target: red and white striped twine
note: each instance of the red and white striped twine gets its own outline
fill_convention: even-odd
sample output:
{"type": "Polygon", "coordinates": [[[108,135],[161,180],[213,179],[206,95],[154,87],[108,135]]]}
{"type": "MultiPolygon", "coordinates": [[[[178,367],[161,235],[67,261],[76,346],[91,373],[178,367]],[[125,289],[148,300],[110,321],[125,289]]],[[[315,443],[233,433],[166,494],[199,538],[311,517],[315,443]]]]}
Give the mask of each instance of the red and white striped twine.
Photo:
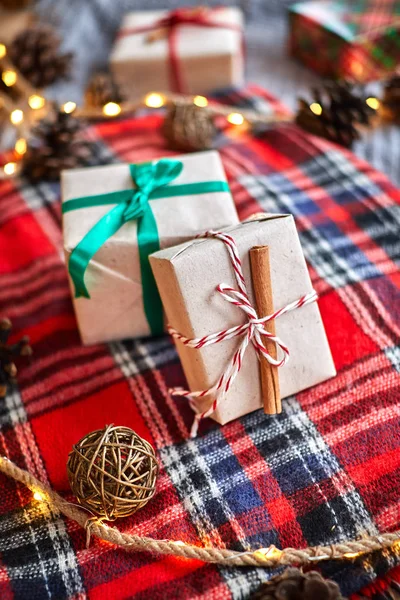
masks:
{"type": "Polygon", "coordinates": [[[181,343],[192,348],[198,349],[240,336],[244,337],[226,369],[221,375],[215,385],[203,391],[190,391],[179,388],[173,388],[168,391],[173,395],[189,398],[190,404],[195,413],[195,418],[191,430],[191,437],[196,437],[200,421],[214,413],[219,403],[228,392],[242,366],[243,357],[250,342],[255,346],[258,357],[262,356],[272,365],[279,367],[285,364],[289,358],[289,349],[278,336],[274,335],[264,327],[266,323],[305,305],[316,301],[318,296],[315,290],[269,315],[259,318],[255,309],[250,302],[243,273],[242,266],[237,247],[233,238],[226,233],[209,231],[199,237],[220,239],[225,245],[228,251],[239,290],[225,284],[219,284],[216,289],[224,299],[241,309],[247,315],[247,321],[243,324],[198,338],[190,339],[182,335],[169,325],[168,330],[172,337],[181,343]],[[273,341],[280,348],[282,355],[281,359],[276,359],[271,356],[265,347],[263,338],[273,341]],[[202,398],[209,395],[212,399],[208,408],[202,412],[198,412],[195,402],[195,398],[202,398]]]}

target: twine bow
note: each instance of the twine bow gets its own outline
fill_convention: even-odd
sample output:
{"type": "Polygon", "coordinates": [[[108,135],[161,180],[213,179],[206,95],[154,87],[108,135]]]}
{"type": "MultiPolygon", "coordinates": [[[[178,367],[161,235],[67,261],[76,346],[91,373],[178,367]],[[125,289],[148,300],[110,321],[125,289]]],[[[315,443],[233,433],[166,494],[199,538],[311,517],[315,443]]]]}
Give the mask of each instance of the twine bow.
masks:
{"type": "Polygon", "coordinates": [[[78,198],[63,203],[62,208],[63,213],[79,209],[112,204],[116,205],[95,224],[72,251],[69,261],[69,272],[75,287],[75,297],[91,298],[84,277],[90,261],[107,240],[112,236],[127,222],[133,220],[137,220],[137,235],[143,296],[144,310],[152,335],[162,334],[164,328],[162,306],[148,258],[150,254],[160,249],[160,243],[157,224],[149,200],[187,195],[229,191],[227,181],[209,181],[176,185],[167,185],[182,173],[183,165],[181,161],[170,159],[162,159],[155,163],[130,164],[129,168],[132,179],[136,187],[124,190],[103,194],[78,198]]]}
{"type": "Polygon", "coordinates": [[[218,405],[225,397],[241,369],[244,355],[249,344],[252,343],[260,360],[263,356],[272,365],[276,367],[283,366],[289,359],[289,350],[285,343],[277,336],[268,331],[265,326],[268,322],[305,305],[316,301],[318,296],[315,290],[288,304],[270,315],[259,317],[249,298],[238,251],[235,241],[230,235],[220,232],[209,231],[200,237],[220,239],[227,248],[239,290],[225,284],[219,284],[216,289],[226,301],[236,306],[244,312],[247,318],[245,323],[199,338],[190,339],[182,335],[172,327],[168,326],[168,330],[172,337],[187,346],[198,349],[237,337],[243,338],[226,369],[221,375],[216,384],[205,390],[193,392],[179,388],[174,388],[170,390],[171,395],[181,396],[189,398],[190,404],[195,413],[195,417],[190,433],[191,437],[196,437],[199,423],[202,419],[211,416],[216,410],[218,405]],[[198,398],[203,398],[208,395],[213,397],[208,408],[202,412],[198,412],[194,400],[198,398]],[[276,360],[268,351],[265,346],[266,339],[274,342],[281,351],[282,357],[276,360]]]}
{"type": "Polygon", "coordinates": [[[226,29],[237,31],[242,34],[242,51],[244,55],[244,41],[242,28],[238,25],[231,23],[226,23],[215,18],[221,10],[221,7],[210,8],[210,7],[203,6],[192,9],[188,8],[179,8],[171,11],[151,24],[137,27],[122,29],[118,35],[119,38],[135,34],[145,33],[149,34],[146,39],[147,42],[153,42],[163,37],[167,37],[168,41],[169,63],[169,74],[171,90],[178,93],[185,93],[186,87],[179,60],[177,48],[177,33],[180,26],[185,25],[194,25],[202,27],[226,29]]]}

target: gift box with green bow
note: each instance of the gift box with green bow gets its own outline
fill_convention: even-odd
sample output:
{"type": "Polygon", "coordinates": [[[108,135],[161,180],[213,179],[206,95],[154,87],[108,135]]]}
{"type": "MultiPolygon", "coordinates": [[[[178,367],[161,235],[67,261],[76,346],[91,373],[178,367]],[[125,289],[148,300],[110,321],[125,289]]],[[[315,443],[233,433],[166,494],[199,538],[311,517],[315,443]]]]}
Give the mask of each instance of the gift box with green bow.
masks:
{"type": "Polygon", "coordinates": [[[64,248],[76,315],[83,343],[90,344],[125,338],[162,334],[164,330],[163,311],[148,259],[151,253],[192,238],[203,231],[237,223],[238,218],[219,155],[215,150],[133,165],[121,164],[64,171],[62,177],[62,198],[64,248]]]}

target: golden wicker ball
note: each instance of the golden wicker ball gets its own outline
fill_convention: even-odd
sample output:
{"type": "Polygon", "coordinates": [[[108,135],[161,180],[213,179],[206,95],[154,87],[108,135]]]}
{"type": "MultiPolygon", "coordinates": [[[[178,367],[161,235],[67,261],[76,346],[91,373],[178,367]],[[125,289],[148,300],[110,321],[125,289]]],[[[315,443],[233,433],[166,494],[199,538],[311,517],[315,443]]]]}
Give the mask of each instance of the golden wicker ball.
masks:
{"type": "Polygon", "coordinates": [[[108,425],[103,429],[94,431],[86,435],[74,446],[68,457],[67,467],[68,477],[72,491],[80,504],[100,517],[110,520],[131,515],[146,504],[154,496],[158,471],[158,466],[153,447],[131,429],[127,427],[108,425]]]}

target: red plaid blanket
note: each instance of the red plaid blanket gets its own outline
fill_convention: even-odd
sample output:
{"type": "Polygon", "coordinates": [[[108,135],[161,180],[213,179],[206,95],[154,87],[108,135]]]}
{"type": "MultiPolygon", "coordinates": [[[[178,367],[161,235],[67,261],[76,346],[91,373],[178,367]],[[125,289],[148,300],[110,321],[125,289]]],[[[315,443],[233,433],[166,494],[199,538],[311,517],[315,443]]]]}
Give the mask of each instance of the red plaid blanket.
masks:
{"type": "MultiPolygon", "coordinates": [[[[399,225],[399,193],[385,177],[346,151],[304,133],[291,124],[257,134],[221,140],[221,155],[241,218],[258,211],[291,212],[295,217],[338,371],[338,377],[283,401],[283,414],[271,418],[259,410],[224,427],[208,421],[195,441],[187,441],[192,415],[185,401],[168,397],[167,387],[185,383],[173,344],[168,337],[125,341],[84,348],[79,341],[61,249],[59,185],[40,184],[34,187],[22,179],[0,183],[0,314],[11,317],[17,333],[31,336],[35,360],[20,369],[19,384],[0,403],[0,453],[68,496],[66,461],[71,445],[89,431],[111,423],[128,425],[155,445],[161,466],[157,495],[143,510],[117,524],[122,531],[242,550],[273,545],[280,547],[325,544],[399,527],[400,441],[399,426],[400,350],[399,345],[400,277],[396,263],[400,259],[399,225]]],[[[4,600],[166,598],[247,598],[271,573],[265,569],[206,566],[200,562],[118,550],[96,540],[85,550],[85,534],[76,524],[54,515],[46,503],[35,501],[31,491],[0,475],[0,598],[4,600]]],[[[136,119],[108,122],[87,129],[94,144],[97,164],[120,161],[142,161],[169,154],[159,130],[161,117],[153,114],[136,119]]],[[[355,592],[399,562],[395,550],[359,559],[323,564],[324,574],[338,580],[345,595],[355,592]]],[[[262,108],[274,101],[261,89],[250,88],[223,98],[237,105],[262,108]]]]}

